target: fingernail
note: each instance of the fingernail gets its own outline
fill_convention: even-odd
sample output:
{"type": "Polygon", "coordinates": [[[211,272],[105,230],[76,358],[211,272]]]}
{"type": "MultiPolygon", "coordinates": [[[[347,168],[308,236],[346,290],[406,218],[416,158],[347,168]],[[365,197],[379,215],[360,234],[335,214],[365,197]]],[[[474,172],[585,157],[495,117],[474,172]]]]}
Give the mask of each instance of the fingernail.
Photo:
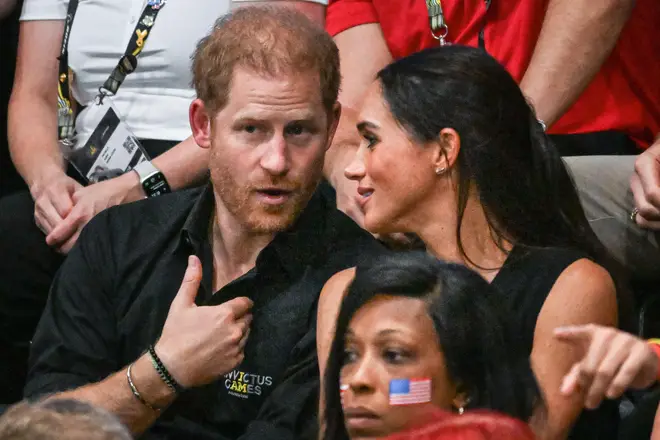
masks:
{"type": "Polygon", "coordinates": [[[193,255],[190,255],[188,260],[188,264],[191,265],[195,265],[195,259],[193,255]]]}

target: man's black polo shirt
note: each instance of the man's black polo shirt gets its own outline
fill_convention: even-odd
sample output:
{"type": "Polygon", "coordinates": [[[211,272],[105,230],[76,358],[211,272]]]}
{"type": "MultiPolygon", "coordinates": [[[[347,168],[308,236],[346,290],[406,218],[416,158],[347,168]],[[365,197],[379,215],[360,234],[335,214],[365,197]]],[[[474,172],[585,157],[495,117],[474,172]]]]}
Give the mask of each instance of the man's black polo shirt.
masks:
{"type": "Polygon", "coordinates": [[[171,303],[179,288],[191,253],[198,255],[203,263],[203,281],[197,299],[198,304],[218,304],[239,296],[248,296],[254,303],[251,330],[242,364],[210,386],[186,391],[157,421],[144,438],[293,439],[313,425],[317,407],[318,375],[315,340],[316,306],[321,287],[333,274],[382,251],[376,241],[341,212],[318,190],[296,224],[288,231],[279,234],[258,256],[255,268],[215,293],[211,291],[213,265],[208,233],[214,206],[211,186],[204,189],[184,191],[106,210],[94,218],[84,230],[53,283],[48,304],[33,340],[26,397],[61,391],[101,380],[137,359],[160,335],[171,303]]]}

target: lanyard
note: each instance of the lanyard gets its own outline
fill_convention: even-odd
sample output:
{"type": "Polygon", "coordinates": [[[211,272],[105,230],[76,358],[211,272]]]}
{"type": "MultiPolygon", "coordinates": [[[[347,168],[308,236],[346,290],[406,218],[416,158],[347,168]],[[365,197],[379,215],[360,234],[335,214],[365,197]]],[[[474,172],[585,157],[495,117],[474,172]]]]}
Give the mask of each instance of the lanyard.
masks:
{"type": "MultiPolygon", "coordinates": [[[[442,7],[441,0],[425,0],[428,12],[430,26],[432,37],[438,40],[441,47],[449,43],[446,40],[449,30],[447,23],[445,21],[444,13],[442,7]]],[[[485,49],[484,33],[485,31],[485,22],[479,34],[479,47],[485,49]]],[[[484,0],[487,14],[492,0],[484,0]]]]}
{"type": "MultiPolygon", "coordinates": [[[[100,87],[97,102],[102,102],[105,96],[114,96],[126,77],[137,68],[137,57],[141,52],[149,35],[151,28],[154,24],[160,10],[165,4],[167,0],[149,0],[141,15],[125,51],[118,63],[102,86],[100,87]]],[[[68,63],[68,47],[70,34],[78,6],[80,0],[70,0],[65,21],[64,31],[59,60],[58,91],[58,139],[70,146],[74,135],[74,125],[75,119],[70,87],[70,71],[68,63]]]]}

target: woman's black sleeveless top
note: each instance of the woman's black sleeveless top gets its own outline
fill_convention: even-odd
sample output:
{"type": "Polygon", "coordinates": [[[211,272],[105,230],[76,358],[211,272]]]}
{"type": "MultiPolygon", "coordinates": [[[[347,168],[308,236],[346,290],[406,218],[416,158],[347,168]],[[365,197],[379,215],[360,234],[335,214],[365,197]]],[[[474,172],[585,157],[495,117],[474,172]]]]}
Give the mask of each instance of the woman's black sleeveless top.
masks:
{"type": "MultiPolygon", "coordinates": [[[[542,307],[554,284],[564,270],[574,262],[583,258],[589,258],[586,254],[575,250],[554,248],[529,248],[515,247],[510,254],[492,283],[505,298],[510,305],[513,314],[512,319],[519,324],[519,333],[523,338],[525,349],[531,354],[536,323],[542,307]]],[[[576,422],[568,439],[577,440],[608,440],[617,438],[619,416],[618,409],[618,401],[604,401],[595,411],[584,410],[576,422]]],[[[576,296],[581,293],[576,291],[576,296]]]]}

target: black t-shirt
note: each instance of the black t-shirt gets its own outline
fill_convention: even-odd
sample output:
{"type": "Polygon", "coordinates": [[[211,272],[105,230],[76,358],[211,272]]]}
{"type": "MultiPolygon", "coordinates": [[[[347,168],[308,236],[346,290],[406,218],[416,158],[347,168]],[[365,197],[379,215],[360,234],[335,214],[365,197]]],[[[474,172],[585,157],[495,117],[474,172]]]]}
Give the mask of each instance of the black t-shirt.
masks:
{"type": "Polygon", "coordinates": [[[258,256],[255,268],[216,292],[212,292],[212,255],[207,236],[213,210],[213,190],[208,186],[203,189],[183,191],[105,210],[89,223],[55,279],[47,306],[33,341],[26,395],[31,396],[60,391],[99,381],[134,361],[160,336],[171,302],[179,289],[191,252],[199,256],[203,266],[203,280],[197,299],[197,304],[218,304],[239,296],[247,296],[254,302],[251,332],[245,350],[245,360],[235,369],[208,386],[185,391],[142,438],[295,439],[314,424],[318,403],[318,370],[315,341],[317,300],[322,287],[333,274],[381,252],[381,248],[371,236],[333,206],[320,192],[316,193],[295,225],[288,231],[279,234],[258,256]]]}
{"type": "MultiPolygon", "coordinates": [[[[542,307],[553,286],[563,271],[574,262],[584,258],[589,258],[585,253],[574,250],[554,248],[527,248],[515,247],[492,283],[506,298],[513,311],[515,322],[520,323],[519,331],[529,355],[531,354],[536,323],[542,307]]],[[[576,422],[568,439],[581,440],[613,440],[617,438],[619,416],[617,400],[606,400],[595,410],[584,410],[576,422]]]]}

